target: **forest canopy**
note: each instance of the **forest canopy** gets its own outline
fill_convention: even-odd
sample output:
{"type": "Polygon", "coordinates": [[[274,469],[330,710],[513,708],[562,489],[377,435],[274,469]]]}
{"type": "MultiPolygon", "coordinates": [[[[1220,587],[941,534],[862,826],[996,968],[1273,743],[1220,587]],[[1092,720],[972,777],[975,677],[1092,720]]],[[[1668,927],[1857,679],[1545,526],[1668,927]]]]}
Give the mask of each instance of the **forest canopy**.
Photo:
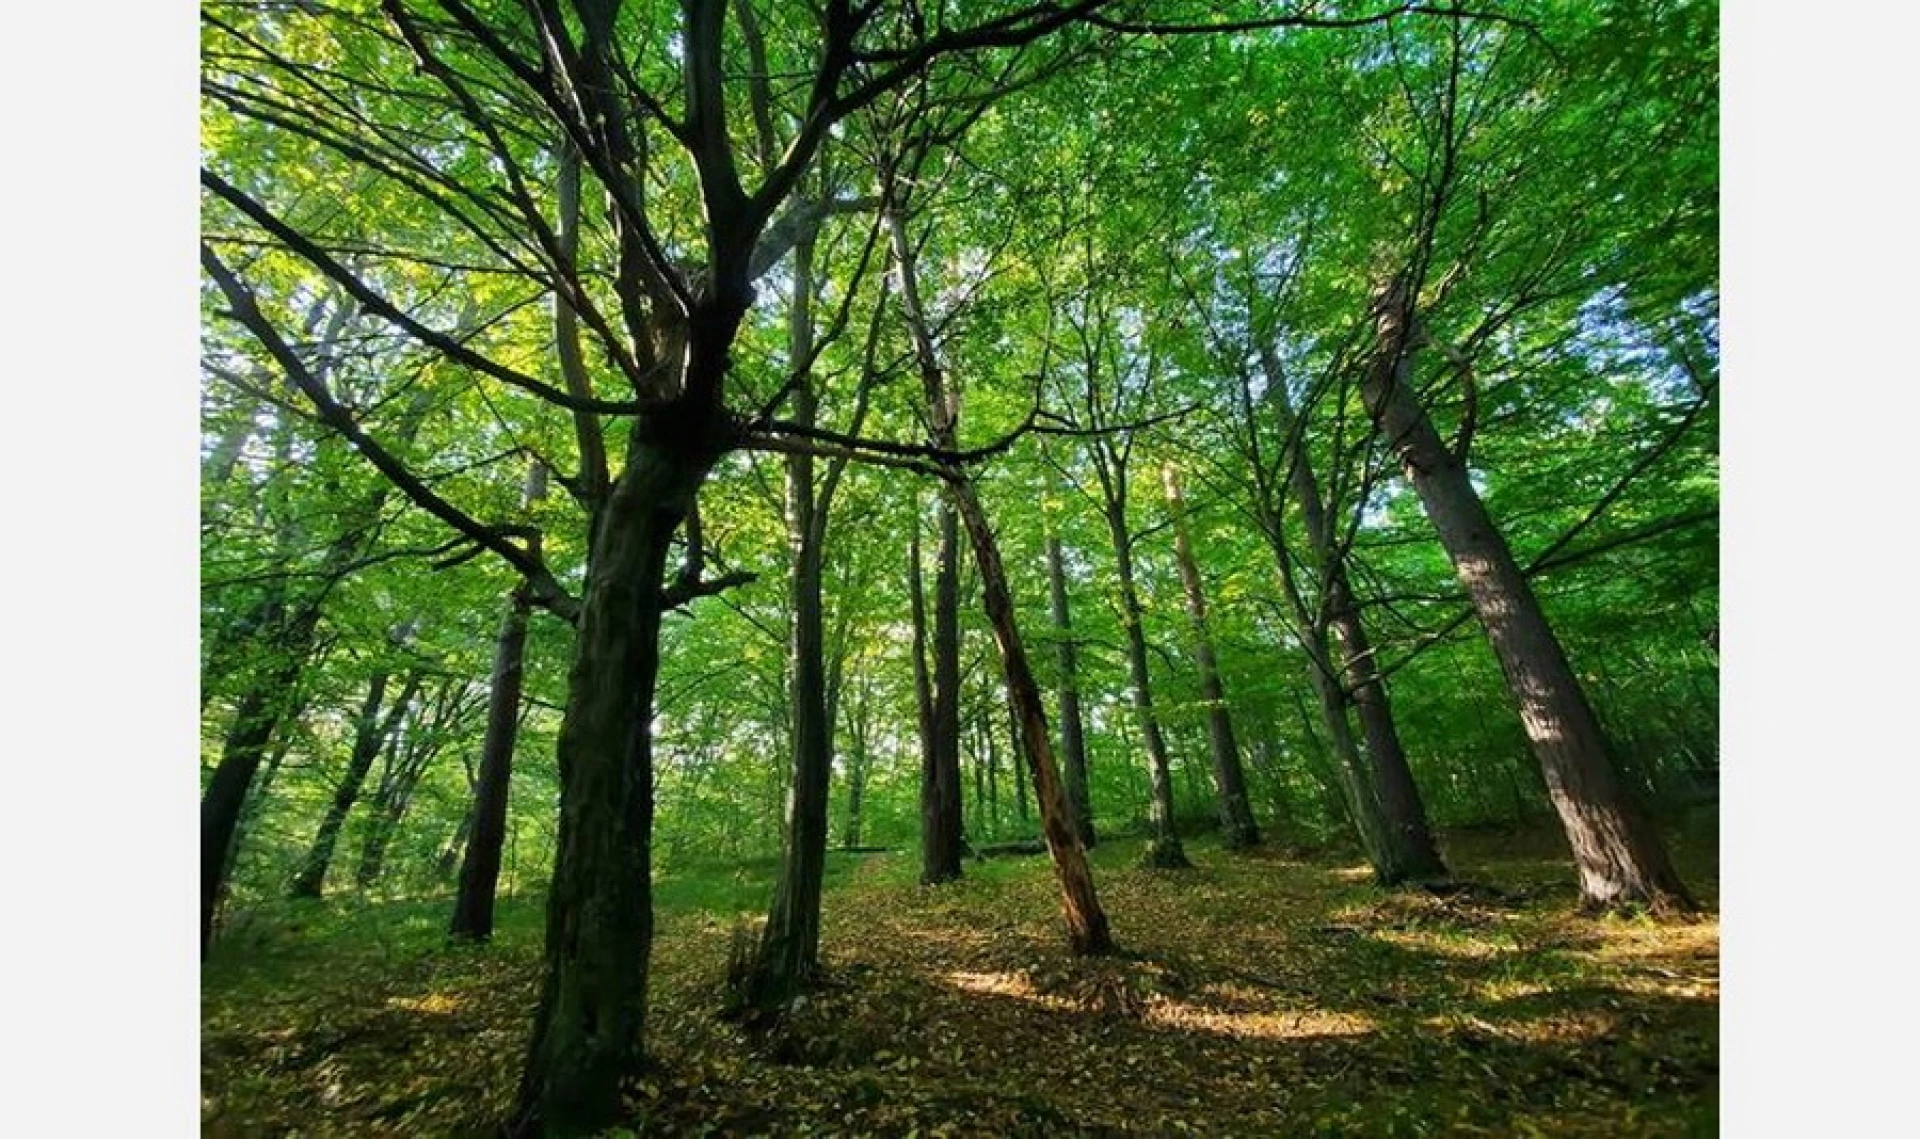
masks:
{"type": "MultiPolygon", "coordinates": [[[[714,1081],[751,1089],[775,1065],[914,1055],[885,1034],[821,1049],[835,1027],[807,1004],[919,999],[887,987],[938,957],[952,978],[1037,959],[1017,993],[1130,1017],[1217,985],[1318,995],[1295,1010],[1338,1037],[1389,1007],[1464,1016],[1465,996],[1395,990],[1368,922],[1468,940],[1512,922],[1527,995],[1579,992],[1574,961],[1623,971],[1614,1003],[1553,1007],[1555,1063],[1591,1066],[1563,1018],[1639,1016],[1619,1056],[1669,1112],[1663,1125],[1599,1083],[1546,1106],[1404,1101],[1411,1122],[1281,1113],[1257,1127],[1425,1135],[1440,1117],[1505,1134],[1533,1112],[1550,1133],[1665,1133],[1714,1099],[1719,728],[1719,11],[1707,3],[1316,4],[822,0],[352,0],[328,4],[207,1],[201,9],[201,947],[208,1004],[207,1126],[264,1126],[278,1084],[237,1074],[264,1037],[240,998],[277,984],[275,956],[398,936],[398,959],[504,993],[482,1080],[399,1088],[370,1116],[333,1102],[341,1128],[502,1126],[527,1135],[690,1130],[714,1081]],[[754,1066],[729,1061],[695,1012],[742,1035],[754,1066]],[[986,931],[973,966],[941,955],[971,924],[986,931]],[[1246,955],[1204,951],[1217,919],[1246,955]]],[[[1039,1093],[981,1132],[1102,1133],[1102,1108],[1039,1093]]],[[[880,1135],[966,1116],[955,1106],[896,1116],[897,1088],[831,1126],[880,1135]]],[[[935,1021],[1008,996],[1005,979],[940,991],[935,1021]]],[[[1544,1063],[1502,1028],[1481,1041],[1500,1066],[1544,1063]]],[[[782,1133],[795,1119],[746,1114],[714,1133],[782,1133]]],[[[1428,952],[1440,977],[1483,952],[1455,942],[1428,952]]],[[[1376,1037],[1420,1054],[1411,1014],[1376,1037]]],[[[1026,1020],[1005,1031],[1040,1053],[1052,1029],[1026,1020]]],[[[309,1041],[282,1065],[329,1064],[309,1041]]]]}

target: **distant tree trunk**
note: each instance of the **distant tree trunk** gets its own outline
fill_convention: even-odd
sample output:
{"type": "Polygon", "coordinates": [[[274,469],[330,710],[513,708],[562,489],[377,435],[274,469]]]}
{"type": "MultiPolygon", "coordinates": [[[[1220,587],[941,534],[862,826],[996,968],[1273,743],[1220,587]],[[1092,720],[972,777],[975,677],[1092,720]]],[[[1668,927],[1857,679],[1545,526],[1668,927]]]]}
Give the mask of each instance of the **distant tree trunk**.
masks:
{"type": "Polygon", "coordinates": [[[922,884],[934,884],[960,876],[959,845],[948,840],[941,780],[943,749],[939,741],[942,725],[928,663],[929,629],[919,537],[918,512],[910,532],[910,562],[909,585],[913,622],[912,650],[921,757],[920,804],[922,847],[922,884]]]}
{"type": "Polygon", "coordinates": [[[982,715],[975,723],[980,756],[986,772],[987,814],[989,832],[995,837],[999,836],[1001,814],[999,796],[999,758],[997,744],[990,720],[983,711],[982,715]]]}
{"type": "Polygon", "coordinates": [[[1202,579],[1192,549],[1185,502],[1175,469],[1170,465],[1163,468],[1164,483],[1175,527],[1176,556],[1194,632],[1194,654],[1203,700],[1206,704],[1209,747],[1224,844],[1228,849],[1243,849],[1259,844],[1260,838],[1247,792],[1246,780],[1215,655],[1207,618],[1202,579]]]}
{"type": "Polygon", "coordinates": [[[1317,699],[1343,801],[1379,884],[1390,885],[1406,880],[1394,855],[1393,831],[1380,801],[1373,767],[1368,757],[1362,755],[1347,712],[1348,697],[1330,663],[1330,649],[1324,628],[1308,627],[1302,640],[1311,660],[1310,678],[1317,699]]]}
{"type": "Polygon", "coordinates": [[[1473,486],[1466,464],[1441,438],[1411,386],[1409,373],[1417,336],[1411,299],[1402,285],[1376,296],[1373,314],[1378,339],[1376,357],[1364,372],[1362,390],[1375,424],[1416,491],[1494,648],[1573,852],[1585,903],[1596,908],[1640,903],[1658,910],[1690,910],[1693,905],[1669,860],[1665,845],[1622,787],[1589,703],[1523,572],[1473,486]]]}
{"type": "Polygon", "coordinates": [[[1297,844],[1297,832],[1294,807],[1286,789],[1286,775],[1275,745],[1273,735],[1276,729],[1269,723],[1265,732],[1259,733],[1251,747],[1252,764],[1268,787],[1267,799],[1274,822],[1273,830],[1281,835],[1281,845],[1297,844]]]}
{"type": "MultiPolygon", "coordinates": [[[[255,611],[248,637],[270,654],[268,662],[256,667],[241,695],[217,765],[203,793],[201,809],[201,957],[211,945],[217,910],[225,894],[238,821],[266,750],[298,697],[298,682],[312,653],[326,591],[346,575],[363,553],[371,531],[365,523],[380,516],[391,488],[384,483],[344,513],[340,531],[328,544],[314,578],[322,584],[308,596],[290,596],[281,583],[255,611]]],[[[395,435],[402,441],[411,441],[430,406],[423,387],[404,411],[395,435]]],[[[331,346],[348,320],[344,306],[329,318],[318,354],[322,361],[332,360],[331,346]]],[[[315,376],[324,379],[325,365],[316,369],[315,376]]]]}
{"type": "MultiPolygon", "coordinates": [[[[1299,718],[1303,745],[1302,753],[1307,760],[1307,769],[1318,795],[1318,801],[1323,813],[1335,823],[1337,829],[1351,831],[1365,850],[1369,841],[1360,831],[1355,813],[1347,803],[1349,792],[1338,761],[1329,759],[1328,746],[1321,738],[1303,694],[1296,688],[1294,692],[1294,705],[1299,718]]],[[[1345,736],[1347,744],[1352,745],[1350,727],[1345,736]]],[[[1324,727],[1327,722],[1323,714],[1320,724],[1324,727]]]]}
{"type": "Polygon", "coordinates": [[[971,765],[973,784],[973,794],[972,836],[978,838],[992,838],[991,820],[988,812],[988,770],[984,753],[976,751],[971,765]]]}
{"type": "MultiPolygon", "coordinates": [[[[356,875],[357,884],[363,889],[373,886],[383,874],[392,841],[427,770],[444,750],[444,740],[465,720],[469,706],[469,694],[477,689],[463,681],[450,679],[440,683],[436,696],[413,715],[410,727],[406,725],[388,742],[388,764],[374,799],[375,823],[368,829],[356,875]]],[[[450,862],[441,876],[451,876],[456,867],[450,862]]]]}
{"type": "Polygon", "coordinates": [[[959,546],[955,511],[947,496],[940,497],[936,512],[939,540],[936,552],[932,654],[933,764],[930,785],[923,790],[923,880],[928,885],[961,877],[964,851],[960,753],[960,705],[959,546]]]}
{"type": "MultiPolygon", "coordinates": [[[[1298,431],[1282,368],[1271,347],[1263,344],[1260,355],[1268,392],[1290,443],[1288,488],[1296,503],[1324,589],[1317,611],[1304,616],[1315,674],[1313,680],[1339,766],[1351,769],[1360,784],[1348,789],[1349,808],[1368,817],[1354,819],[1380,884],[1447,879],[1448,871],[1429,827],[1425,805],[1413,780],[1383,681],[1348,581],[1345,553],[1336,538],[1302,433],[1298,431]],[[1351,700],[1366,742],[1365,757],[1354,745],[1346,709],[1351,700]],[[1338,659],[1328,649],[1338,644],[1338,659]]],[[[1264,525],[1284,576],[1289,570],[1278,518],[1269,516],[1264,525]]]]}
{"type": "Polygon", "coordinates": [[[1077,650],[1073,639],[1061,546],[1057,535],[1049,533],[1047,540],[1047,551],[1052,621],[1057,638],[1061,679],[1059,696],[1065,787],[1079,837],[1084,846],[1091,848],[1097,840],[1089,791],[1085,743],[1077,680],[1077,650]]]}
{"type": "MultiPolygon", "coordinates": [[[[281,768],[292,744],[291,728],[297,724],[304,710],[304,699],[296,694],[293,705],[282,714],[270,751],[253,781],[235,828],[234,836],[228,847],[226,864],[223,870],[222,891],[230,890],[240,850],[265,807],[274,779],[281,768]]],[[[224,895],[216,901],[216,908],[225,905],[226,899],[224,895]]]]}
{"type": "Polygon", "coordinates": [[[462,941],[486,941],[491,937],[495,904],[506,838],[514,750],[516,746],[524,677],[525,649],[531,605],[523,590],[514,590],[497,635],[489,691],[488,713],[472,809],[463,826],[464,852],[461,858],[457,892],[449,924],[449,936],[462,941]]]}
{"type": "Polygon", "coordinates": [[[383,670],[373,677],[356,724],[348,765],[307,855],[289,890],[292,897],[318,899],[322,894],[325,879],[345,821],[360,796],[375,760],[397,727],[420,684],[418,673],[409,676],[398,699],[381,716],[390,675],[383,670]]]}
{"type": "Polygon", "coordinates": [[[1015,795],[1016,815],[1024,835],[1030,818],[1028,784],[1024,751],[1020,741],[1018,718],[1008,708],[1013,754],[1010,764],[1015,775],[1015,795]]]}
{"type": "Polygon", "coordinates": [[[849,849],[861,846],[864,797],[870,759],[869,755],[870,711],[870,686],[863,676],[855,682],[853,698],[847,707],[847,737],[849,746],[848,769],[848,805],[843,834],[842,846],[849,849]]]}
{"type": "Polygon", "coordinates": [[[1110,497],[1105,515],[1114,544],[1123,618],[1127,640],[1131,692],[1136,718],[1148,757],[1151,781],[1150,820],[1153,837],[1146,854],[1146,864],[1163,870],[1191,867],[1174,826],[1175,810],[1169,757],[1152,699],[1148,651],[1143,625],[1143,611],[1136,586],[1132,556],[1132,538],[1125,519],[1124,490],[1119,498],[1110,497]]]}
{"type": "Polygon", "coordinates": [[[436,858],[435,868],[438,875],[442,880],[454,878],[462,862],[462,856],[474,825],[474,808],[470,806],[455,829],[442,846],[436,858]]]}

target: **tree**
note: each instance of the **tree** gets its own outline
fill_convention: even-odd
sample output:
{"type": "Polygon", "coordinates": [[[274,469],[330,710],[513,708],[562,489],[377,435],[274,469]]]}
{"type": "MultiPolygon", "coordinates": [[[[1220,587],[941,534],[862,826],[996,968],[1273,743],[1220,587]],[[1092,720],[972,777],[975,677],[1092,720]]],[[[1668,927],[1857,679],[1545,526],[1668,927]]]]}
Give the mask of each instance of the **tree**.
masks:
{"type": "Polygon", "coordinates": [[[1077,657],[1069,608],[1061,545],[1058,536],[1050,532],[1046,537],[1048,573],[1053,630],[1058,640],[1059,693],[1062,745],[1065,761],[1065,783],[1081,842],[1090,849],[1097,839],[1087,781],[1087,759],[1077,677],[1077,657]]]}
{"type": "MultiPolygon", "coordinates": [[[[402,718],[407,714],[423,679],[416,669],[406,677],[398,697],[388,706],[385,701],[391,674],[383,669],[375,673],[369,683],[366,698],[354,725],[353,743],[347,766],[303,865],[289,889],[293,897],[319,898],[341,832],[351,808],[357,803],[374,762],[396,734],[402,718]]],[[[403,643],[408,633],[405,629],[395,631],[395,641],[403,643]]]]}
{"type": "Polygon", "coordinates": [[[1207,717],[1210,755],[1224,843],[1230,849],[1242,849],[1259,844],[1260,838],[1248,798],[1246,781],[1209,629],[1202,579],[1193,552],[1185,501],[1176,469],[1170,464],[1163,467],[1163,481],[1175,530],[1177,559],[1193,630],[1193,651],[1207,717]]]}

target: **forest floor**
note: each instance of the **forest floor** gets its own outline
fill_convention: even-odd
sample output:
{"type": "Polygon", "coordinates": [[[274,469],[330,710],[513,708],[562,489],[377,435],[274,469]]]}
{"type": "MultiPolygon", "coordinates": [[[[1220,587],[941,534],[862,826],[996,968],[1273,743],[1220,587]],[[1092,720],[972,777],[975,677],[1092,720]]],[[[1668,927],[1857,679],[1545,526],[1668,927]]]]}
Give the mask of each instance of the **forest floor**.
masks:
{"type": "MultiPolygon", "coordinates": [[[[714,1136],[1435,1135],[1556,1136],[1713,1135],[1718,1127],[1718,842],[1709,822],[1674,836],[1676,860],[1707,912],[1692,920],[1580,916],[1565,848],[1552,833],[1456,832],[1444,844],[1457,874],[1477,888],[1449,897],[1373,888],[1363,864],[1266,850],[1232,855],[1203,840],[1189,843],[1194,871],[1138,870],[1139,841],[1103,842],[1093,853],[1098,888],[1125,957],[1077,961],[1066,954],[1056,891],[1044,856],[968,863],[965,881],[930,890],[915,885],[916,853],[831,856],[823,941],[829,983],[769,1031],[749,1032],[714,1015],[732,940],[768,897],[770,865],[679,874],[660,880],[649,1037],[655,1068],[634,1082],[631,1098],[646,1134],[714,1136]]],[[[205,1135],[483,1135],[493,1133],[512,1099],[537,990],[542,918],[538,899],[505,899],[495,943],[481,948],[444,945],[445,900],[373,904],[337,901],[273,911],[234,931],[203,969],[202,1108],[205,1135]]]]}

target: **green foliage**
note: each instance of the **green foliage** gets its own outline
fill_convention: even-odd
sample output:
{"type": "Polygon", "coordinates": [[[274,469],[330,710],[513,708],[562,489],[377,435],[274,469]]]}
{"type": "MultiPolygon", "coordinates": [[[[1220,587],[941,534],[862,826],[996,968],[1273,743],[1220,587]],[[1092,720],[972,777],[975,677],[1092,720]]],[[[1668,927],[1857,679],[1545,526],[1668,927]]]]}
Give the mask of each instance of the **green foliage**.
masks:
{"type": "MultiPolygon", "coordinates": [[[[1042,685],[1058,686],[1043,553],[1049,532],[1064,544],[1099,847],[1093,861],[1123,944],[1231,928],[1221,907],[1368,911],[1314,995],[1337,1005],[1397,969],[1499,957],[1510,965],[1407,996],[1378,1044],[1285,1056],[1289,1124],[1333,1133],[1414,1134],[1419,1118],[1519,1134],[1668,1128],[1596,1078],[1561,1105],[1528,1098],[1575,1061],[1660,1086],[1665,1106],[1710,1119],[1697,1088],[1677,1089],[1640,1033],[1617,1055],[1578,1041],[1515,1044],[1493,1020],[1493,989],[1578,989],[1599,966],[1579,949],[1545,947],[1558,920],[1544,906],[1464,924],[1289,866],[1204,867],[1190,895],[1133,874],[1127,834],[1144,830],[1149,782],[1132,711],[1113,545],[1091,490],[1088,427],[1135,449],[1126,513],[1183,835],[1215,826],[1204,723],[1158,469],[1184,472],[1213,639],[1262,829],[1279,848],[1335,854],[1351,842],[1277,551],[1303,547],[1304,526],[1273,478],[1294,454],[1318,473],[1428,811],[1445,828],[1519,824],[1547,810],[1505,683],[1414,494],[1392,466],[1356,390],[1372,289],[1425,245],[1415,382],[1444,437],[1464,440],[1476,484],[1540,594],[1636,795],[1680,817],[1718,772],[1717,6],[1704,3],[1536,3],[1503,6],[1514,21],[1400,18],[1364,29],[1125,37],[1076,26],[1042,47],[931,69],[918,98],[963,107],[1000,79],[1011,89],[931,153],[910,229],[949,381],[964,394],[963,449],[1039,425],[975,469],[1042,685]],[[1362,1085],[1376,1060],[1404,1078],[1382,1097],[1362,1085]],[[1505,1098],[1488,1108],[1475,1091],[1491,1061],[1505,1098]],[[1284,387],[1300,427],[1272,407],[1284,387]]],[[[317,416],[211,282],[203,288],[202,779],[253,685],[291,660],[300,666],[241,829],[224,948],[209,967],[209,1060],[238,1119],[284,1122],[290,1103],[393,1130],[493,1111],[510,1088],[556,829],[555,744],[567,699],[573,630],[536,611],[530,629],[496,955],[443,949],[448,858],[471,802],[494,635],[518,577],[402,494],[317,416]],[[473,1072],[329,1102],[325,1017],[271,1001],[351,993],[355,985],[409,1002],[458,987],[466,1010],[434,1025],[475,1029],[473,1072]],[[351,867],[379,826],[368,806],[350,816],[323,904],[282,899],[339,780],[369,677],[412,670],[427,678],[374,780],[420,757],[379,879],[360,890],[351,867]],[[278,1051],[256,1084],[234,1075],[235,1056],[262,1042],[278,1051]],[[284,614],[318,612],[311,641],[287,639],[284,614]]],[[[338,257],[404,313],[543,383],[563,385],[543,255],[512,213],[505,150],[542,217],[558,212],[558,137],[497,60],[459,34],[438,41],[503,134],[484,139],[370,5],[211,5],[204,28],[206,163],[338,257]]],[[[667,617],[656,720],[655,892],[664,917],[664,1052],[682,1066],[641,1096],[723,1109],[750,1131],[795,1083],[774,1069],[735,1087],[744,1063],[695,1022],[694,981],[735,919],[764,905],[780,840],[788,771],[789,556],[780,455],[740,449],[723,459],[699,496],[708,559],[757,579],[667,617]]],[[[933,897],[911,892],[920,775],[906,581],[909,534],[931,547],[934,483],[895,466],[853,464],[842,477],[826,536],[826,623],[836,703],[832,836],[847,833],[856,716],[866,738],[860,841],[897,854],[829,858],[829,954],[900,981],[894,995],[950,1007],[926,961],[893,959],[856,917],[916,945],[979,920],[1036,933],[1046,908],[1035,862],[969,862],[965,881],[933,897]]],[[[577,594],[586,578],[587,514],[563,487],[523,508],[528,460],[577,474],[582,455],[571,414],[395,331],[221,198],[207,197],[204,232],[364,429],[445,500],[488,524],[535,528],[553,576],[577,594]]],[[[869,209],[831,213],[817,234],[815,315],[826,342],[811,371],[822,427],[909,447],[925,442],[924,399],[869,209]]],[[[963,569],[964,793],[974,842],[1033,836],[1038,815],[1019,813],[999,667],[970,566],[963,569]]],[[[952,1061],[892,1040],[889,1060],[834,1073],[799,1114],[822,1126],[931,1131],[974,1080],[898,1068],[952,1061]],[[881,1109],[897,1091],[917,1105],[910,1119],[881,1109]]],[[[787,381],[792,269],[774,266],[732,349],[731,402],[746,420],[787,381]]],[[[851,201],[873,197],[898,106],[879,104],[837,128],[802,191],[851,201]]],[[[679,104],[680,5],[629,2],[618,10],[625,67],[679,104]]],[[[697,261],[704,219],[695,171],[665,144],[647,179],[648,211],[670,259],[697,261]]],[[[618,226],[590,192],[578,276],[594,307],[618,313],[618,226]]],[[[769,75],[804,74],[817,35],[802,5],[759,5],[769,75]]],[[[728,126],[753,177],[763,174],[744,66],[728,73],[728,126]]],[[[1000,1095],[980,1128],[1054,1128],[1053,1109],[1000,1095]]],[[[603,396],[626,385],[605,341],[589,337],[588,370],[603,396]]],[[[1697,1018],[1665,1007],[1683,1027],[1680,1069],[1701,1077],[1697,1018]]],[[[417,1009],[340,1049],[418,1035],[417,1009]]],[[[1174,999],[1127,970],[1072,979],[1174,999]]],[[[1135,1025],[1124,1055],[1155,1063],[1169,1041],[1135,1025]]],[[[1006,5],[934,5],[958,26],[1006,5]]],[[[617,467],[628,420],[598,415],[617,467]]],[[[519,6],[474,6],[507,25],[519,6]]],[[[1031,992],[1000,1006],[1037,1016],[1031,992]]]]}

